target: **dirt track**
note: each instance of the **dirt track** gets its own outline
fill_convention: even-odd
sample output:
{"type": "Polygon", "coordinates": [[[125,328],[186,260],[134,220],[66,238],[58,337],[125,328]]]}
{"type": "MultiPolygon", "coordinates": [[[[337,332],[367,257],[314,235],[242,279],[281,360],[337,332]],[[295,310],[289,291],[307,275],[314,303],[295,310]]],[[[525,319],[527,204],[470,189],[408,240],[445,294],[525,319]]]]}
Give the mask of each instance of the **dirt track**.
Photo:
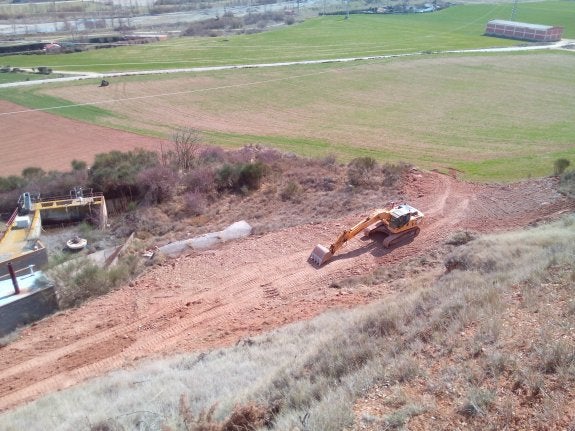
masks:
{"type": "Polygon", "coordinates": [[[413,171],[404,189],[409,202],[427,214],[421,233],[412,243],[390,251],[384,250],[374,242],[354,239],[326,266],[316,270],[305,262],[315,243],[329,244],[344,227],[357,221],[363,214],[321,225],[306,225],[226,244],[217,249],[188,255],[151,270],[129,286],[88,303],[80,308],[60,313],[25,330],[19,340],[0,350],[0,411],[56,390],[67,387],[112,369],[130,365],[137,359],[178,352],[206,349],[233,343],[241,338],[294,321],[309,318],[328,308],[349,306],[370,301],[386,294],[385,287],[343,291],[329,287],[330,282],[351,275],[365,273],[374,267],[400,261],[435,247],[457,229],[468,228],[484,232],[523,226],[540,218],[551,217],[575,208],[574,202],[565,199],[555,191],[555,179],[543,179],[502,186],[469,184],[441,174],[413,171]]]}

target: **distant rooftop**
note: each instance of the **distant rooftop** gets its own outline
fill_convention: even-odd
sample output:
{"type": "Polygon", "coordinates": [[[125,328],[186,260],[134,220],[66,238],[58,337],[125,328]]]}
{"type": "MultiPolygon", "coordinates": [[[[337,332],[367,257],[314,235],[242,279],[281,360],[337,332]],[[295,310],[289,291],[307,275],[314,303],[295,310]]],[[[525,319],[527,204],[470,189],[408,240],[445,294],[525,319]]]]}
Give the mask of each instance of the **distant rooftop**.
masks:
{"type": "Polygon", "coordinates": [[[518,22],[505,20],[501,20],[495,19],[497,20],[490,20],[487,24],[493,24],[520,27],[527,27],[532,29],[545,31],[556,27],[552,26],[537,24],[518,22]]]}

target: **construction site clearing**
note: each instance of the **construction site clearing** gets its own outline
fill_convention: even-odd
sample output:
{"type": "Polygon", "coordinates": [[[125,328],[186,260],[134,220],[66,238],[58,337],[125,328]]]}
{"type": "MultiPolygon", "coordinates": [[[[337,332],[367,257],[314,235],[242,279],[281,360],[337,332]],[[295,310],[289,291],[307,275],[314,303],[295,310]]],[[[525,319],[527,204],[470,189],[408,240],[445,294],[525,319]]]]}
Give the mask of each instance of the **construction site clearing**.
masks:
{"type": "Polygon", "coordinates": [[[392,284],[358,287],[352,289],[332,288],[335,281],[366,274],[378,267],[398,265],[441,247],[456,231],[467,230],[483,233],[523,227],[545,220],[557,218],[575,209],[575,202],[557,191],[557,178],[534,179],[506,185],[468,183],[444,174],[412,169],[404,180],[402,194],[408,204],[425,215],[419,235],[409,242],[385,249],[378,240],[353,237],[327,262],[319,268],[306,262],[314,243],[328,244],[340,235],[343,227],[353,226],[367,214],[353,214],[334,220],[301,225],[230,241],[205,250],[186,249],[177,257],[151,267],[127,285],[75,308],[59,312],[21,330],[19,338],[3,348],[2,363],[3,372],[0,378],[0,410],[5,410],[118,368],[131,367],[137,361],[176,353],[204,350],[232,344],[243,338],[293,322],[313,317],[328,309],[353,307],[387,296],[394,290],[392,284]]]}
{"type": "Polygon", "coordinates": [[[53,285],[45,278],[42,269],[48,263],[48,252],[41,238],[43,223],[63,223],[83,220],[90,217],[98,222],[101,229],[105,228],[108,219],[105,198],[101,193],[85,192],[80,188],[74,188],[68,196],[43,198],[26,192],[20,196],[17,207],[7,222],[6,227],[0,235],[0,336],[6,335],[18,327],[33,322],[54,312],[58,308],[53,285]]]}

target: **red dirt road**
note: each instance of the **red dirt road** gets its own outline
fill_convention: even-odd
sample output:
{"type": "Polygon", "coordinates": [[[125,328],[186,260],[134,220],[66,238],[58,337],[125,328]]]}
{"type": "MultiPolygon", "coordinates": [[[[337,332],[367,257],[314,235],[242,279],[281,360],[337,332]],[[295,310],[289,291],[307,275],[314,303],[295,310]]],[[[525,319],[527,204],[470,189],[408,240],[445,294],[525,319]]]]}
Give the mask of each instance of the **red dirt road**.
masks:
{"type": "MultiPolygon", "coordinates": [[[[71,170],[70,164],[73,159],[81,160],[91,164],[96,154],[114,150],[125,151],[140,148],[151,150],[158,150],[162,140],[89,124],[53,115],[47,112],[33,111],[15,115],[0,116],[0,176],[19,175],[24,168],[32,166],[40,167],[46,171],[53,170],[71,170]]],[[[0,114],[10,112],[27,110],[23,107],[6,101],[0,100],[0,114]]]]}
{"type": "Polygon", "coordinates": [[[543,179],[508,185],[482,185],[459,182],[449,176],[413,171],[404,190],[411,204],[427,213],[421,233],[412,243],[392,250],[383,250],[376,242],[354,239],[329,263],[320,269],[307,265],[306,260],[315,243],[329,244],[345,226],[357,222],[364,214],[321,225],[305,225],[225,244],[214,250],[195,252],[150,270],[129,286],[92,301],[79,308],[60,313],[24,330],[19,340],[0,350],[0,410],[4,410],[117,368],[130,365],[137,359],[228,345],[242,338],[294,321],[309,318],[329,308],[350,306],[371,301],[386,294],[386,287],[346,290],[328,288],[331,282],[350,275],[363,274],[375,267],[406,259],[438,246],[455,230],[467,228],[485,232],[524,226],[541,218],[553,217],[575,209],[575,203],[557,194],[555,179],[543,179]]]}

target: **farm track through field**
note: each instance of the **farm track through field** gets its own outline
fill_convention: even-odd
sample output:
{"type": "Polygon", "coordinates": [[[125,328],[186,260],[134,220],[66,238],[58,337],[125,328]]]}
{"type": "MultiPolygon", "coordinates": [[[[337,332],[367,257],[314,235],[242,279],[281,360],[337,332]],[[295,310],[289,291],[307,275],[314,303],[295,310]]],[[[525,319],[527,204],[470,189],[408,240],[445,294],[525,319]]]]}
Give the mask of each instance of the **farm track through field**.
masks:
{"type": "Polygon", "coordinates": [[[556,180],[548,178],[507,185],[485,185],[461,182],[449,176],[436,173],[424,173],[414,170],[408,178],[403,191],[409,202],[427,214],[420,234],[412,243],[387,251],[375,242],[355,238],[329,263],[319,270],[306,263],[307,257],[316,243],[329,244],[347,226],[362,218],[363,214],[323,224],[299,226],[225,244],[213,250],[194,252],[151,269],[131,285],[89,302],[78,308],[59,313],[24,330],[20,339],[0,350],[0,410],[4,410],[117,368],[133,365],[136,359],[209,349],[232,344],[243,338],[292,322],[312,317],[329,308],[355,306],[390,294],[388,285],[346,291],[330,288],[330,283],[348,276],[366,274],[375,267],[399,262],[435,248],[457,229],[472,229],[487,232],[524,226],[541,218],[553,217],[575,208],[575,203],[556,192],[556,180]]]}
{"type": "MultiPolygon", "coordinates": [[[[142,70],[126,72],[97,73],[93,72],[75,72],[55,70],[54,73],[67,74],[72,75],[67,77],[15,82],[0,84],[0,88],[8,88],[28,86],[50,83],[70,82],[88,79],[99,79],[116,77],[184,73],[193,73],[240,69],[262,68],[322,64],[377,60],[435,54],[460,54],[499,53],[534,51],[558,49],[568,49],[574,44],[573,40],[564,39],[558,42],[523,46],[517,46],[490,48],[484,48],[438,51],[431,52],[415,52],[399,54],[391,54],[342,58],[290,61],[271,63],[245,64],[214,66],[168,69],[142,70]]],[[[114,101],[105,101],[94,104],[112,103],[114,101]]],[[[143,96],[147,98],[156,96],[143,96]]]]}

